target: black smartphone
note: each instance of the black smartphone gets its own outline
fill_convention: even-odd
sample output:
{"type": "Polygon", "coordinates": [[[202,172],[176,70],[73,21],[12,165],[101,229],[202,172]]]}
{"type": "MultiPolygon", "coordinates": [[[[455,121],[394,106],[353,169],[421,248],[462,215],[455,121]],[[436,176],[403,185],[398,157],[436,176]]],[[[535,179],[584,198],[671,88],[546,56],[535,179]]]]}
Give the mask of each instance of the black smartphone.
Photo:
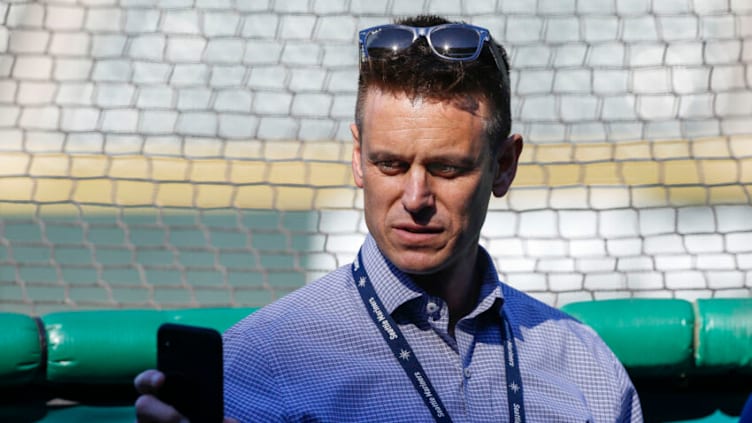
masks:
{"type": "Polygon", "coordinates": [[[158,397],[175,408],[193,423],[219,423],[223,421],[223,384],[222,339],[220,333],[213,329],[172,323],[166,323],[159,326],[157,338],[157,369],[165,374],[165,383],[160,389],[158,397]]]}

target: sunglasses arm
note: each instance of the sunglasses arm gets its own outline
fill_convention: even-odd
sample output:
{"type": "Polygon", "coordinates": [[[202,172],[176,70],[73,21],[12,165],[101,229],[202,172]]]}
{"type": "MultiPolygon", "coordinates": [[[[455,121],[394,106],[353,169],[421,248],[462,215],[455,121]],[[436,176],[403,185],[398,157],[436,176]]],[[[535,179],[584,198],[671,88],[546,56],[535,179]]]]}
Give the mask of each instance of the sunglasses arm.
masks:
{"type": "Polygon", "coordinates": [[[487,44],[497,67],[502,73],[502,83],[504,88],[511,90],[509,74],[509,69],[507,56],[506,52],[503,48],[499,48],[493,39],[490,36],[486,43],[487,44]]]}

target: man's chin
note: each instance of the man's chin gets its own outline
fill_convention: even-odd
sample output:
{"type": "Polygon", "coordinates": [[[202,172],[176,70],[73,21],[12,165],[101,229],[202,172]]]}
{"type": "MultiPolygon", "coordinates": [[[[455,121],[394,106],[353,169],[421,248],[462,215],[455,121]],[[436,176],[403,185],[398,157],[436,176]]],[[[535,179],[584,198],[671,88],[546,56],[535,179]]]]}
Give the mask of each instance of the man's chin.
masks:
{"type": "Polygon", "coordinates": [[[422,250],[418,251],[412,250],[402,252],[400,251],[396,252],[396,257],[390,259],[395,266],[404,273],[418,275],[424,275],[436,273],[442,269],[445,265],[447,261],[439,259],[437,250],[422,250]]]}

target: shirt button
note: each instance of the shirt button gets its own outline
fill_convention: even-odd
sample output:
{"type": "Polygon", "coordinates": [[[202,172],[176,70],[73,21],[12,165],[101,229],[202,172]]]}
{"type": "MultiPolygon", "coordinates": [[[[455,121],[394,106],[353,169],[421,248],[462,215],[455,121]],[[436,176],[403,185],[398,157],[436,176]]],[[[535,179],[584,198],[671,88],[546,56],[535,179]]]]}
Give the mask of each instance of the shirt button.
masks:
{"type": "Polygon", "coordinates": [[[433,302],[429,302],[426,306],[427,313],[431,314],[435,313],[438,309],[439,308],[438,305],[433,302]]]}
{"type": "Polygon", "coordinates": [[[464,374],[465,378],[470,378],[472,373],[469,367],[464,369],[464,374]]]}

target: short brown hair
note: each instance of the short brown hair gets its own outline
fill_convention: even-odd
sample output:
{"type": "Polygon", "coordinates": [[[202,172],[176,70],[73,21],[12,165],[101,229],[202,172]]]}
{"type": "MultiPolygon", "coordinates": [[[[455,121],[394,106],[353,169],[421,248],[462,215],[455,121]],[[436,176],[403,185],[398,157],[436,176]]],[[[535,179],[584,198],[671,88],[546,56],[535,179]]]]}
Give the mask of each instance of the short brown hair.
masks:
{"type": "MultiPolygon", "coordinates": [[[[477,99],[485,99],[491,108],[492,117],[486,128],[487,137],[494,147],[499,145],[493,141],[506,139],[511,131],[509,68],[507,57],[502,46],[492,41],[501,54],[503,71],[500,71],[488,45],[484,45],[479,58],[473,62],[451,61],[445,60],[434,55],[425,39],[421,38],[410,47],[388,58],[373,59],[361,64],[360,68],[355,120],[361,135],[363,130],[363,108],[367,91],[371,88],[376,88],[384,92],[396,94],[403,93],[410,98],[424,98],[433,100],[455,102],[460,108],[471,109],[477,106],[477,99]]],[[[396,24],[418,27],[429,27],[453,22],[438,16],[428,15],[422,15],[414,17],[395,20],[396,24]]]]}

